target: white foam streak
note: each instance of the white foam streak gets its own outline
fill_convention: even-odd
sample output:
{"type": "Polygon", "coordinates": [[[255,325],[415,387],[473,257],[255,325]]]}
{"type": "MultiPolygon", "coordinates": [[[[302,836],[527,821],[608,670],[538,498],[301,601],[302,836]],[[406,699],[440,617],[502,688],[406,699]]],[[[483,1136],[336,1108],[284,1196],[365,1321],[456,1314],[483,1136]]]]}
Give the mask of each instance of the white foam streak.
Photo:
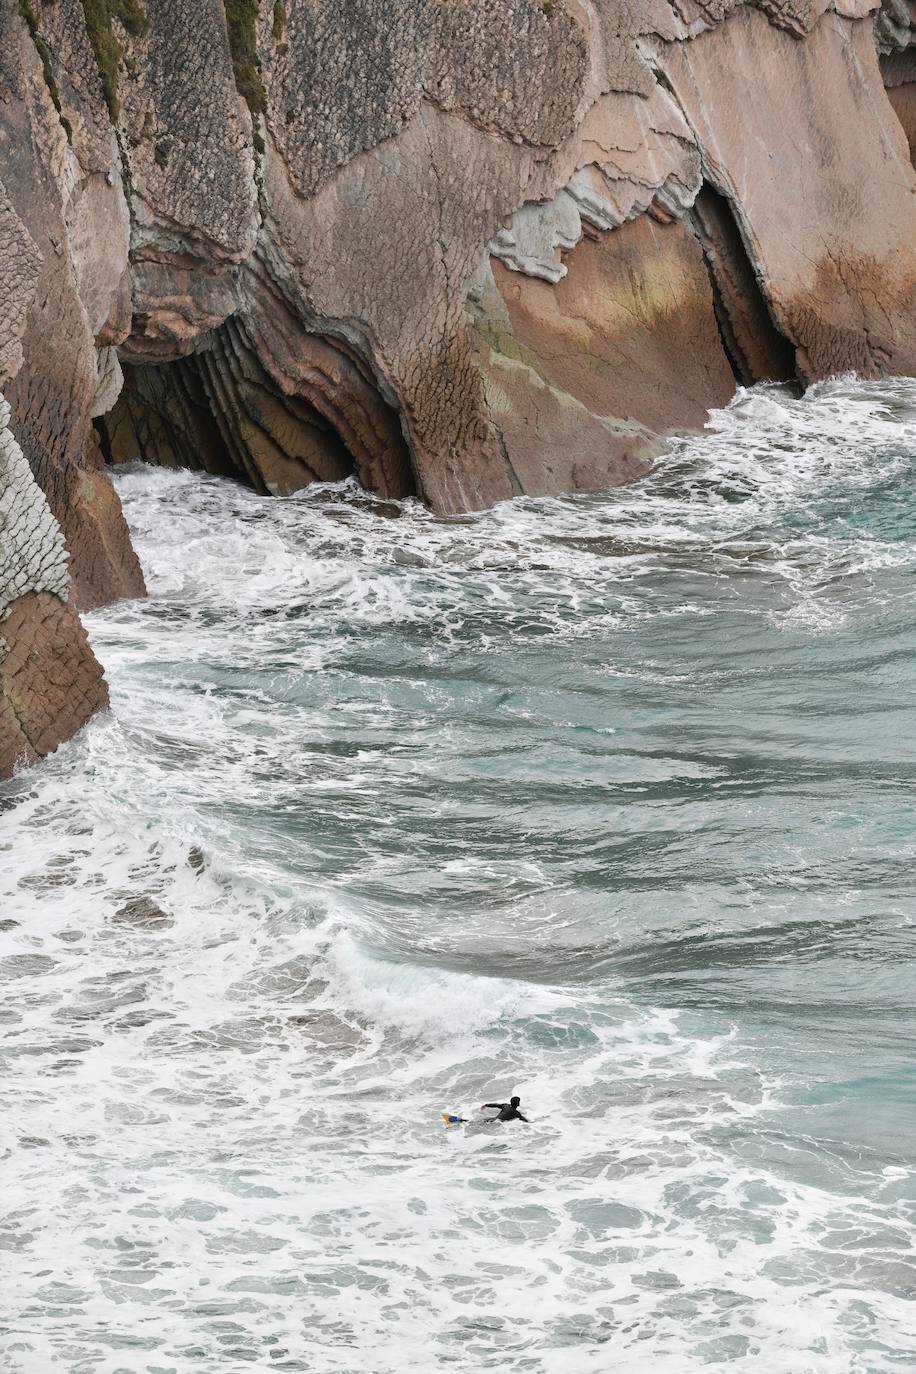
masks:
{"type": "MultiPolygon", "coordinates": [[[[838,870],[851,841],[833,836],[815,765],[769,814],[767,769],[808,747],[800,714],[786,718],[766,655],[813,659],[815,638],[849,659],[863,607],[877,636],[916,554],[898,507],[916,454],[916,383],[835,380],[798,399],[773,386],[742,393],[640,485],[595,497],[515,502],[463,519],[439,519],[411,501],[387,509],[346,485],[273,502],[216,480],[137,467],[118,479],[152,589],[149,602],[116,605],[88,619],[112,684],[113,714],[2,795],[0,976],[7,1061],[0,1244],[9,1259],[0,1350],[16,1374],[206,1374],[246,1368],[377,1374],[501,1368],[513,1374],[686,1374],[722,1364],[739,1374],[890,1374],[916,1355],[914,1174],[909,1157],[872,1156],[799,1131],[793,1111],[810,1070],[806,1045],[789,1074],[766,1038],[784,1036],[778,977],[798,959],[797,1015],[805,1016],[807,949],[860,894],[847,884],[791,922],[816,856],[838,870]],[[522,1091],[531,1126],[478,1128],[477,1105],[522,1091]],[[768,985],[750,978],[771,922],[775,949],[768,985]],[[459,1107],[475,1118],[475,1130],[444,1132],[437,1112],[459,1107]],[[745,677],[752,700],[738,738],[727,731],[745,677]],[[818,857],[798,815],[816,814],[818,857]],[[746,842],[742,870],[719,868],[746,842]],[[678,998],[706,975],[708,996],[678,998]]],[[[817,764],[858,759],[859,741],[810,745],[817,764]]]]}

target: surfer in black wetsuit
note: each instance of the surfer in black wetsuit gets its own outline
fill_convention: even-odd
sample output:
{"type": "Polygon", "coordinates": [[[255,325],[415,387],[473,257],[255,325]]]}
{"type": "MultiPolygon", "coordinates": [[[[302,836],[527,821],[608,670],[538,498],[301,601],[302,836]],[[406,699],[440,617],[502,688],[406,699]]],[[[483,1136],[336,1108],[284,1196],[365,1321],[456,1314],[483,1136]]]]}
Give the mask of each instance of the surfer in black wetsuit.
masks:
{"type": "Polygon", "coordinates": [[[481,1110],[492,1108],[498,1109],[499,1114],[494,1120],[500,1122],[519,1120],[529,1124],[528,1119],[519,1111],[520,1101],[520,1096],[513,1096],[508,1103],[488,1103],[482,1104],[481,1110]]]}

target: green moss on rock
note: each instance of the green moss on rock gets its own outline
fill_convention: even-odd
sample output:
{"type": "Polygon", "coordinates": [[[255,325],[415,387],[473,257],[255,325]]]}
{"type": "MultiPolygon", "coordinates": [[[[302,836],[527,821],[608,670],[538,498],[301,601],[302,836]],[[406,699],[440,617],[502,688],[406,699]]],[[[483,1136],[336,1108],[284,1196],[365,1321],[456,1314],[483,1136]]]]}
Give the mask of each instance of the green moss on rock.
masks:
{"type": "Polygon", "coordinates": [[[41,61],[45,83],[68,140],[72,139],[72,129],[68,120],[63,116],[59,92],[54,73],[50,49],[40,30],[40,24],[32,0],[20,0],[19,11],[27,26],[34,45],[41,61]]]}
{"type": "Polygon", "coordinates": [[[110,0],[110,7],[114,15],[120,20],[127,32],[134,36],[142,37],[147,35],[150,29],[150,21],[148,16],[137,0],[110,0]]]}
{"type": "Polygon", "coordinates": [[[225,0],[225,5],[229,43],[236,86],[255,117],[266,111],[266,97],[256,39],[256,25],[258,14],[258,0],[225,0]]]}
{"type": "Polygon", "coordinates": [[[543,380],[547,380],[544,364],[533,351],[518,341],[509,329],[492,320],[485,319],[478,322],[476,327],[481,339],[489,348],[494,353],[522,364],[529,368],[543,380]]]}
{"type": "Polygon", "coordinates": [[[112,119],[116,121],[120,108],[118,93],[119,69],[123,51],[113,28],[113,19],[118,19],[128,33],[135,37],[143,37],[149,32],[150,20],[138,0],[82,0],[87,32],[97,63],[104,96],[112,119]]]}

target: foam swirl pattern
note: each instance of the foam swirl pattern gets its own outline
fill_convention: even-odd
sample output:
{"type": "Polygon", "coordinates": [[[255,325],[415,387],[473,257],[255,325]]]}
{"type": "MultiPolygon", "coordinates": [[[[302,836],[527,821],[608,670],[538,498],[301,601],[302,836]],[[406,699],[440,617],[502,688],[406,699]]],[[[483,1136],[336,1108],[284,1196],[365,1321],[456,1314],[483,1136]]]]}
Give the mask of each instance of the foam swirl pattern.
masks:
{"type": "Polygon", "coordinates": [[[343,1373],[497,1369],[515,1374],[678,1374],[723,1366],[738,1374],[892,1374],[916,1359],[916,1165],[913,964],[916,629],[916,383],[835,381],[797,401],[774,387],[743,393],[640,485],[605,496],[508,503],[479,516],[440,519],[413,503],[378,505],[349,487],[316,488],[282,502],[210,478],[135,467],[118,480],[152,594],[93,614],[89,630],[111,681],[113,712],[33,772],[0,788],[0,977],[4,1063],[2,1129],[3,1360],[22,1374],[212,1374],[249,1369],[343,1373]],[[438,1112],[521,1091],[531,1127],[445,1134],[438,1112]]]}

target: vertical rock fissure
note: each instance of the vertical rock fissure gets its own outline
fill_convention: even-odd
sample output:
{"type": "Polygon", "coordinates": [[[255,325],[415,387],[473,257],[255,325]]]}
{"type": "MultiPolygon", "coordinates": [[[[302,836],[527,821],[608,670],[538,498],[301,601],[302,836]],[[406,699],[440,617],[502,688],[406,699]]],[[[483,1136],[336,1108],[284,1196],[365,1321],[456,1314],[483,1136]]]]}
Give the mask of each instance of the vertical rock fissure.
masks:
{"type": "Polygon", "coordinates": [[[795,350],[776,325],[752,264],[735,215],[727,199],[708,183],[704,183],[690,212],[688,221],[701,246],[712,290],[714,311],[723,349],[738,383],[747,386],[762,381],[790,381],[796,378],[795,350]]]}
{"type": "Polygon", "coordinates": [[[722,348],[737,385],[744,385],[746,381],[745,371],[735,351],[733,332],[717,275],[714,270],[708,254],[705,250],[701,235],[696,234],[701,245],[703,260],[711,288],[714,316],[722,348]]]}
{"type": "Polygon", "coordinates": [[[95,56],[103,93],[112,122],[116,124],[120,111],[120,102],[118,92],[120,69],[123,52],[112,23],[116,17],[129,34],[135,37],[145,36],[149,32],[150,21],[143,7],[135,0],[81,0],[87,34],[95,56]]]}
{"type": "Polygon", "coordinates": [[[60,96],[54,71],[51,51],[41,29],[41,25],[32,0],[20,0],[19,13],[25,22],[34,46],[42,64],[43,75],[48,92],[68,141],[72,144],[72,127],[68,119],[63,115],[60,96]]]}
{"type": "MultiPolygon", "coordinates": [[[[704,158],[704,182],[687,217],[687,221],[701,248],[712,291],[714,315],[723,351],[737,383],[746,386],[762,380],[790,380],[796,377],[794,350],[778,330],[759,282],[737,217],[727,199],[710,181],[704,158]],[[760,357],[752,339],[754,332],[760,333],[760,357]]],[[[668,75],[657,62],[649,60],[655,79],[676,106],[699,149],[703,146],[702,140],[668,75]]]]}
{"type": "Polygon", "coordinates": [[[430,165],[436,190],[436,238],[445,284],[447,303],[453,299],[447,247],[443,228],[445,213],[445,205],[440,172],[436,160],[431,136],[421,109],[420,118],[429,153],[430,165]]]}
{"type": "Polygon", "coordinates": [[[239,95],[245,100],[251,115],[253,145],[257,154],[263,154],[265,148],[259,121],[267,110],[267,96],[257,42],[257,24],[259,12],[259,0],[224,0],[227,31],[234,78],[239,95]]]}

